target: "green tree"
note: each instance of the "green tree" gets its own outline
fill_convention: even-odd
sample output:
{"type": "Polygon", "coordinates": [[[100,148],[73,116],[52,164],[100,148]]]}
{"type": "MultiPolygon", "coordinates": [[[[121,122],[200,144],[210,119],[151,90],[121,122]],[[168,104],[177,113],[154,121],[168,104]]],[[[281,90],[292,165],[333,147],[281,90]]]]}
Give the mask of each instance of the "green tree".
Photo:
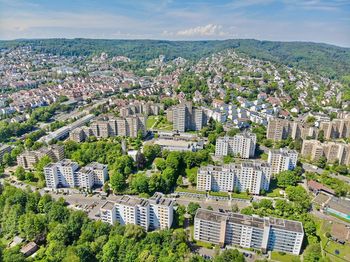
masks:
{"type": "Polygon", "coordinates": [[[236,249],[227,249],[229,250],[225,250],[219,255],[214,258],[214,262],[244,262],[245,260],[245,259],[242,253],[241,253],[236,249]]]}
{"type": "Polygon", "coordinates": [[[111,188],[112,188],[114,192],[122,192],[126,187],[126,182],[125,178],[122,173],[116,172],[115,172],[111,175],[110,180],[111,188]]]}
{"type": "Polygon", "coordinates": [[[25,174],[26,174],[25,170],[22,166],[18,166],[16,169],[14,174],[17,178],[17,179],[22,181],[25,180],[25,174]]]}
{"type": "Polygon", "coordinates": [[[289,186],[293,186],[297,185],[297,184],[300,179],[300,177],[295,174],[295,172],[288,170],[280,172],[277,176],[277,185],[280,187],[285,188],[289,186]]]}

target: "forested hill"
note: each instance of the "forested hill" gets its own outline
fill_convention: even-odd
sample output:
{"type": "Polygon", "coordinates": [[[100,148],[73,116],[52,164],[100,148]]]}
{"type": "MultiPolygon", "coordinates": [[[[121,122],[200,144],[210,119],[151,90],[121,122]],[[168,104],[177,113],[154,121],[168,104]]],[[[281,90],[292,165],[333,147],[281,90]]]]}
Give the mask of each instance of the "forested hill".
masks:
{"type": "Polygon", "coordinates": [[[232,48],[253,58],[264,59],[294,67],[331,78],[341,79],[344,75],[350,75],[350,48],[345,48],[324,44],[304,42],[285,42],[263,41],[244,39],[235,39],[218,41],[171,41],[149,40],[111,40],[89,39],[39,39],[35,40],[24,40],[0,41],[0,48],[12,47],[24,45],[31,45],[37,52],[49,52],[54,54],[69,55],[91,55],[103,52],[113,55],[123,55],[139,61],[146,61],[157,57],[162,54],[166,56],[166,59],[172,59],[180,56],[192,60],[196,60],[200,58],[228,48],[232,48]]]}

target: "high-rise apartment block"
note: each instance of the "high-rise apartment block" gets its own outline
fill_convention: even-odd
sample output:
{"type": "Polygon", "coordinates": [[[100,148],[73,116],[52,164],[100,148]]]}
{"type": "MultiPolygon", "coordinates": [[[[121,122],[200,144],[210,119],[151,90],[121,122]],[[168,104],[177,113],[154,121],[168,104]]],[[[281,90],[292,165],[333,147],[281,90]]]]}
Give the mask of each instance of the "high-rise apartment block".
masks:
{"type": "Polygon", "coordinates": [[[21,166],[27,170],[32,170],[35,168],[35,164],[38,163],[41,158],[45,156],[49,156],[52,160],[54,162],[56,162],[64,159],[64,147],[59,145],[52,145],[48,147],[43,147],[37,150],[33,151],[26,151],[21,154],[17,156],[17,163],[20,167],[21,166]]]}
{"type": "Polygon", "coordinates": [[[162,109],[163,111],[164,109],[164,104],[158,103],[149,102],[141,101],[132,101],[131,103],[125,106],[121,107],[119,111],[119,115],[122,117],[126,117],[132,115],[137,115],[141,114],[146,115],[159,115],[162,109]]]}
{"type": "Polygon", "coordinates": [[[349,138],[350,136],[350,116],[345,117],[347,118],[341,119],[334,119],[331,121],[324,121],[320,122],[319,128],[320,132],[322,130],[324,134],[324,139],[328,140],[330,139],[349,138]]]}
{"type": "Polygon", "coordinates": [[[70,134],[70,139],[77,142],[81,142],[86,140],[90,136],[94,136],[98,138],[104,138],[116,136],[137,137],[140,132],[144,136],[146,133],[146,116],[142,115],[131,115],[126,117],[121,117],[105,116],[93,122],[90,127],[84,127],[73,130],[70,134]]]}
{"type": "Polygon", "coordinates": [[[242,192],[247,190],[252,194],[259,195],[261,190],[267,191],[269,188],[271,173],[271,167],[268,163],[260,161],[247,161],[240,163],[235,163],[219,166],[208,165],[199,169],[197,175],[197,190],[201,191],[232,192],[236,190],[242,192]]]}
{"type": "Polygon", "coordinates": [[[102,186],[108,178],[108,173],[107,166],[96,162],[88,164],[88,165],[80,169],[79,164],[68,159],[65,159],[56,163],[51,163],[44,167],[44,172],[46,184],[46,187],[50,188],[54,188],[65,187],[72,188],[76,187],[90,189],[96,186],[102,186]]]}
{"type": "Polygon", "coordinates": [[[128,196],[126,195],[116,202],[107,201],[100,209],[101,220],[108,223],[113,224],[117,222],[122,225],[129,224],[133,224],[141,226],[147,231],[149,230],[162,229],[167,229],[171,227],[173,222],[173,200],[164,197],[164,195],[160,193],[155,193],[150,199],[146,199],[128,196]]]}
{"type": "Polygon", "coordinates": [[[269,217],[261,218],[234,213],[224,213],[212,211],[204,209],[198,209],[194,221],[194,239],[200,241],[216,244],[221,246],[230,245],[239,246],[245,248],[251,248],[260,249],[264,254],[268,251],[277,251],[291,253],[296,255],[300,254],[302,244],[304,236],[303,226],[301,222],[269,217]]]}
{"type": "Polygon", "coordinates": [[[253,157],[255,153],[256,141],[256,135],[253,133],[244,132],[236,135],[233,137],[226,136],[224,137],[219,137],[216,142],[215,155],[218,156],[223,156],[232,155],[243,158],[248,158],[253,157]]]}
{"type": "Polygon", "coordinates": [[[192,107],[192,103],[188,102],[183,102],[178,105],[174,106],[170,109],[168,111],[168,116],[171,116],[173,124],[173,130],[175,131],[184,132],[190,130],[200,130],[202,129],[205,124],[206,126],[207,120],[206,116],[204,113],[203,109],[199,108],[192,107]]]}
{"type": "Polygon", "coordinates": [[[323,155],[327,160],[327,162],[333,163],[337,161],[339,164],[346,165],[350,165],[350,144],[347,144],[339,142],[326,142],[322,143],[317,140],[304,140],[301,153],[304,157],[308,157],[312,160],[319,160],[323,155]]]}
{"type": "Polygon", "coordinates": [[[293,139],[297,139],[301,138],[304,139],[308,137],[315,138],[317,134],[317,128],[312,126],[309,126],[301,122],[287,120],[274,118],[275,119],[271,119],[268,121],[267,134],[267,139],[271,139],[274,141],[278,141],[286,139],[290,137],[293,139]]]}
{"type": "Polygon", "coordinates": [[[295,150],[291,150],[287,148],[280,148],[282,149],[273,150],[269,150],[268,158],[268,162],[271,166],[272,172],[273,175],[288,170],[292,170],[296,167],[298,155],[298,152],[295,150]]]}

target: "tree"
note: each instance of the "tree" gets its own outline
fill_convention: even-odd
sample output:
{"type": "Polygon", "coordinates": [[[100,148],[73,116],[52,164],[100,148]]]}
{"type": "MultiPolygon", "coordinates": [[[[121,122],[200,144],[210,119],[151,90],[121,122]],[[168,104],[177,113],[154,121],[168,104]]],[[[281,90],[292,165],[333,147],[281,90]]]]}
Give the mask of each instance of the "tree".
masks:
{"type": "Polygon", "coordinates": [[[225,250],[219,255],[214,258],[214,262],[244,262],[245,260],[243,254],[241,253],[236,249],[227,249],[229,250],[225,250]]]}
{"type": "Polygon", "coordinates": [[[317,167],[321,168],[325,168],[327,161],[326,157],[323,156],[322,155],[316,163],[317,167]]]}
{"type": "Polygon", "coordinates": [[[114,192],[122,192],[126,187],[126,182],[125,178],[122,174],[118,172],[114,172],[112,176],[111,174],[110,180],[111,188],[112,188],[114,192]]]}
{"type": "Polygon", "coordinates": [[[150,145],[146,144],[143,148],[143,153],[146,159],[147,163],[147,165],[151,165],[155,158],[161,156],[161,147],[158,145],[150,145]]]}
{"type": "Polygon", "coordinates": [[[277,185],[282,188],[286,188],[288,186],[293,186],[297,185],[297,184],[300,179],[300,177],[295,174],[295,172],[288,170],[280,172],[277,176],[277,185]]]}
{"type": "Polygon", "coordinates": [[[131,183],[131,187],[135,192],[140,193],[148,193],[149,182],[149,178],[143,173],[138,173],[132,177],[131,183]]]}
{"type": "Polygon", "coordinates": [[[26,173],[24,168],[22,166],[18,166],[16,169],[14,174],[17,178],[17,179],[22,181],[25,180],[25,173],[26,173]]]}
{"type": "Polygon", "coordinates": [[[192,217],[193,218],[195,216],[197,209],[201,208],[200,207],[200,205],[198,203],[190,202],[187,207],[187,211],[192,217]]]}
{"type": "Polygon", "coordinates": [[[166,167],[166,161],[162,158],[156,158],[154,161],[154,163],[157,169],[161,171],[163,171],[166,167]]]}
{"type": "Polygon", "coordinates": [[[46,234],[46,228],[47,222],[45,216],[38,214],[30,213],[26,213],[19,218],[19,226],[18,226],[20,234],[26,239],[31,241],[35,241],[37,239],[41,239],[43,235],[44,237],[46,234]]]}
{"type": "Polygon", "coordinates": [[[315,262],[319,261],[322,257],[322,255],[321,248],[319,243],[315,244],[312,244],[308,246],[305,250],[304,255],[304,261],[307,262],[315,262]]]}
{"type": "Polygon", "coordinates": [[[144,155],[145,154],[143,154],[140,152],[139,151],[136,155],[136,165],[137,169],[144,169],[146,165],[146,159],[144,155]]]}
{"type": "Polygon", "coordinates": [[[322,144],[324,141],[324,130],[320,130],[318,134],[317,138],[322,144]]]}

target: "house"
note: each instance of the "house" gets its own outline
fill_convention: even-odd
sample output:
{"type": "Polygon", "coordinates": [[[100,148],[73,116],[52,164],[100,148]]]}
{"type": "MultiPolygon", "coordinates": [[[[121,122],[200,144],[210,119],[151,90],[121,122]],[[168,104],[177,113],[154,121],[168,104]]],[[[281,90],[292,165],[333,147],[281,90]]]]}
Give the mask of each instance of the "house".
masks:
{"type": "Polygon", "coordinates": [[[308,181],[308,186],[309,190],[313,192],[316,195],[321,192],[323,192],[331,195],[335,195],[335,191],[313,180],[309,180],[311,181],[308,181]]]}
{"type": "Polygon", "coordinates": [[[12,248],[19,244],[20,244],[24,241],[21,237],[17,236],[15,236],[12,241],[8,244],[8,247],[12,248]]]}
{"type": "Polygon", "coordinates": [[[29,242],[29,243],[23,246],[20,250],[21,253],[26,257],[30,256],[36,252],[39,248],[37,244],[34,242],[29,242]]]}

